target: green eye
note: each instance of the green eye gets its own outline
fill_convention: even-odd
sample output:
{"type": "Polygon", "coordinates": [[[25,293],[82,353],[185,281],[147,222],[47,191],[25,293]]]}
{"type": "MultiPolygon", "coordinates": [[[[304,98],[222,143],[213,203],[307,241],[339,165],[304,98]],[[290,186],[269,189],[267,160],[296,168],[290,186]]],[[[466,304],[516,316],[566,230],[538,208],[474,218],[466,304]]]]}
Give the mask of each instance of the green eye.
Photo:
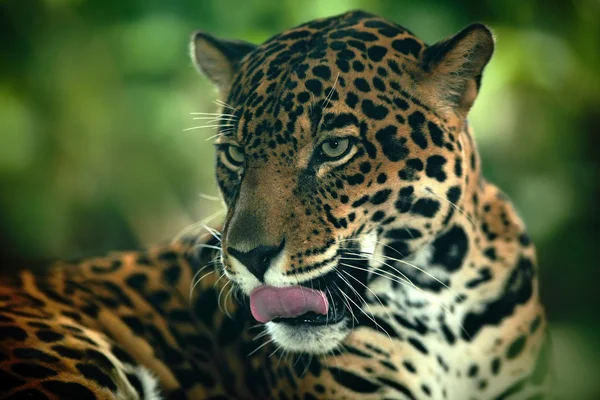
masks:
{"type": "Polygon", "coordinates": [[[245,157],[243,151],[240,147],[233,145],[228,145],[225,149],[224,153],[228,163],[235,168],[242,166],[245,160],[245,157]]]}
{"type": "Polygon", "coordinates": [[[322,157],[328,161],[340,159],[348,153],[352,147],[350,139],[346,138],[332,138],[323,142],[320,147],[320,152],[322,157]]]}

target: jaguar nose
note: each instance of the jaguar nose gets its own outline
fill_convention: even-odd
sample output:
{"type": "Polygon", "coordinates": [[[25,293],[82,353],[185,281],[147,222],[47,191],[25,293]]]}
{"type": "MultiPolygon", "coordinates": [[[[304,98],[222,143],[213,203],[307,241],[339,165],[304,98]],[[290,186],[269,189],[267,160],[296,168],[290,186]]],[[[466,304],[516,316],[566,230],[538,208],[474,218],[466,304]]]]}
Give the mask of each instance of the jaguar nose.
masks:
{"type": "Polygon", "coordinates": [[[264,276],[274,258],[281,253],[285,245],[285,238],[279,246],[275,246],[263,245],[256,247],[249,251],[245,252],[236,249],[232,247],[228,247],[227,250],[228,254],[234,257],[246,267],[259,281],[264,282],[264,276]]]}

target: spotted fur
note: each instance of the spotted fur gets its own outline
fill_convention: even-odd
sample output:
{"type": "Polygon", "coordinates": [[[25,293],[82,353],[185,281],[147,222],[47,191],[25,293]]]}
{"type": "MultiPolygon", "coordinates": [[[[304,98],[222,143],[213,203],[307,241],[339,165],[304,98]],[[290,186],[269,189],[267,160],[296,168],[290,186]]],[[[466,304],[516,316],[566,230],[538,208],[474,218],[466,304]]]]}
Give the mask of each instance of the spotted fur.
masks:
{"type": "Polygon", "coordinates": [[[522,223],[506,196],[484,179],[467,117],[480,86],[483,70],[493,53],[494,41],[488,27],[473,24],[451,38],[428,46],[401,25],[358,11],[311,22],[279,34],[260,45],[220,39],[200,31],[193,35],[192,56],[201,72],[218,87],[223,107],[219,120],[216,172],[227,210],[222,232],[211,231],[211,240],[185,240],[144,253],[132,252],[52,266],[44,276],[27,271],[0,280],[0,399],[159,399],[241,398],[314,399],[543,399],[548,393],[549,342],[545,316],[539,298],[535,251],[522,223]],[[247,307],[249,293],[263,283],[275,286],[302,285],[326,291],[330,305],[328,314],[256,325],[247,307]]]}

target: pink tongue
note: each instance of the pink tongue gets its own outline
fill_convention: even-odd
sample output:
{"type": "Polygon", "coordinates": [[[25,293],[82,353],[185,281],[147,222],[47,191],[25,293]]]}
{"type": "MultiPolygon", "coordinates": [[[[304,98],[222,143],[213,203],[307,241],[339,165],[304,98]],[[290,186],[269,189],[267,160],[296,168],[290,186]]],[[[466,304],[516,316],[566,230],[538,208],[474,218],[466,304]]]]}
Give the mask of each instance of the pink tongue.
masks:
{"type": "Polygon", "coordinates": [[[300,286],[284,287],[280,288],[266,285],[262,285],[251,292],[250,297],[250,306],[252,314],[256,320],[262,323],[266,323],[278,317],[284,317],[291,318],[299,316],[307,312],[311,311],[319,314],[326,315],[328,311],[328,301],[324,292],[310,289],[300,286]]]}

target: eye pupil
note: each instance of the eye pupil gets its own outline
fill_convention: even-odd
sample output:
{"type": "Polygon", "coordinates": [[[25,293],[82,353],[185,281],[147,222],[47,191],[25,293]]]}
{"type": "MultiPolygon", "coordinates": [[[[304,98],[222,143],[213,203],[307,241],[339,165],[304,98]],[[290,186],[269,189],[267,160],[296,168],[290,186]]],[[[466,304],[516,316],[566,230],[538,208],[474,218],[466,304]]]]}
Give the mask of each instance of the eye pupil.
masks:
{"type": "Polygon", "coordinates": [[[330,138],[322,143],[320,153],[321,157],[325,159],[330,161],[341,158],[348,153],[352,146],[350,140],[347,138],[330,138]]]}

